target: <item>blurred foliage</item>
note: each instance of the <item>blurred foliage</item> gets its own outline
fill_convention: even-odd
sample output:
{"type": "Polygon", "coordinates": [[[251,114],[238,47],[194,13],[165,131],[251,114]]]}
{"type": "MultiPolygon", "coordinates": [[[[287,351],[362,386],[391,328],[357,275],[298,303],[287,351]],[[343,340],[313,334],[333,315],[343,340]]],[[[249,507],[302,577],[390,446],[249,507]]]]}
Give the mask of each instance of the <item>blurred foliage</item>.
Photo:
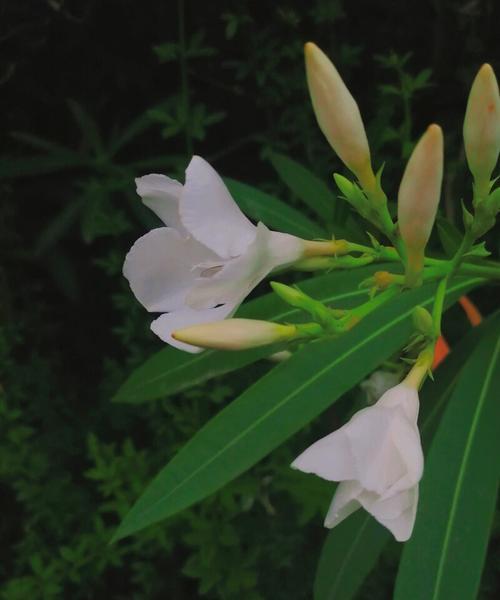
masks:
{"type": "MultiPolygon", "coordinates": [[[[131,370],[160,346],[148,329],[149,317],[134,299],[121,275],[122,260],[132,242],[156,221],[135,197],[133,177],[154,171],[180,178],[192,152],[202,154],[222,172],[284,197],[292,205],[298,201],[277,179],[270,158],[278,151],[310,167],[334,192],[328,173],[341,168],[315,125],[304,82],[302,44],[312,38],[333,58],[359,102],[367,127],[377,167],[385,161],[386,188],[394,195],[404,160],[423,128],[433,119],[443,123],[447,138],[447,176],[443,211],[453,223],[466,178],[459,133],[468,86],[478,65],[486,60],[499,64],[497,33],[499,6],[492,0],[435,0],[411,5],[394,1],[284,0],[274,4],[235,0],[213,3],[113,0],[101,3],[94,0],[5,0],[0,7],[0,115],[3,146],[0,165],[0,505],[2,511],[0,563],[1,600],[69,598],[173,598],[257,599],[308,598],[323,536],[321,522],[332,488],[315,479],[299,486],[288,464],[310,436],[306,431],[215,496],[158,527],[112,546],[107,544],[117,524],[154,473],[212,415],[267,367],[263,364],[141,408],[111,404],[109,399],[131,370]]],[[[362,598],[386,598],[390,593],[397,550],[390,548],[366,585],[362,598]]],[[[480,597],[498,597],[499,535],[492,542],[480,597]]],[[[338,424],[352,406],[345,400],[326,418],[338,424]]],[[[498,255],[498,231],[488,237],[488,248],[498,255]]],[[[325,422],[314,427],[327,431],[325,422]]]]}

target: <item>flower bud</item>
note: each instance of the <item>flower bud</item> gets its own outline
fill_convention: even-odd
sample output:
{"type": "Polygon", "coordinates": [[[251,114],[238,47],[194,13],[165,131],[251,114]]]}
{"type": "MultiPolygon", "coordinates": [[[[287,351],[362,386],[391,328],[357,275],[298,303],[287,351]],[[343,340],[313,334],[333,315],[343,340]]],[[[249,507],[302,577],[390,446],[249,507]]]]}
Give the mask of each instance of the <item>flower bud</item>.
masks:
{"type": "Polygon", "coordinates": [[[434,124],[429,127],[417,144],[410,157],[403,175],[398,194],[398,223],[400,235],[406,246],[408,254],[407,278],[413,285],[423,266],[424,250],[430,235],[434,223],[440,196],[443,172],[443,136],[441,128],[434,124]]]}
{"type": "Polygon", "coordinates": [[[492,67],[488,64],[484,64],[478,72],[470,90],[464,122],[463,131],[465,151],[469,168],[474,177],[477,186],[482,194],[487,194],[489,190],[489,181],[492,173],[497,163],[500,150],[500,100],[498,84],[492,67]]]}
{"type": "Polygon", "coordinates": [[[333,64],[323,52],[312,42],[308,42],[305,46],[306,75],[312,103],[319,126],[331,146],[345,165],[354,173],[363,184],[372,187],[375,181],[371,165],[370,152],[367,137],[358,106],[333,64]]]}
{"type": "Polygon", "coordinates": [[[297,329],[296,325],[285,325],[259,320],[235,318],[221,321],[200,324],[173,332],[172,336],[175,340],[195,346],[223,350],[242,350],[290,340],[296,337],[297,329]]]}
{"type": "Polygon", "coordinates": [[[312,298],[297,288],[273,281],[270,284],[274,292],[284,301],[294,307],[305,311],[309,313],[315,321],[322,324],[329,329],[337,329],[336,313],[319,301],[312,298]]]}
{"type": "Polygon", "coordinates": [[[421,306],[416,306],[413,311],[412,316],[414,327],[421,333],[427,337],[432,339],[434,336],[434,327],[432,317],[430,313],[426,309],[421,306]]]}

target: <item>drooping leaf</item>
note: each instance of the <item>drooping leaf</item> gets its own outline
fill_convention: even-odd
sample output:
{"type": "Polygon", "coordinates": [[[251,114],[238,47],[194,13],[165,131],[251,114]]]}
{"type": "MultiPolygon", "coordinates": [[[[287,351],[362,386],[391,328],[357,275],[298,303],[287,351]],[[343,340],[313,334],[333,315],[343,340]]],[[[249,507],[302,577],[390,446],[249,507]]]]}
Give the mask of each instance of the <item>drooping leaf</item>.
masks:
{"type": "MultiPolygon", "coordinates": [[[[353,515],[331,530],[328,534],[321,552],[315,579],[314,592],[314,600],[351,600],[359,590],[364,580],[375,565],[391,536],[390,532],[379,524],[369,513],[360,509],[353,515]]],[[[434,381],[428,379],[420,393],[421,405],[419,424],[424,450],[430,443],[438,426],[442,413],[455,386],[462,366],[481,337],[489,326],[489,322],[483,322],[482,326],[472,329],[466,336],[452,351],[436,371],[434,381]]]]}
{"type": "Polygon", "coordinates": [[[229,178],[225,178],[225,182],[232,196],[243,212],[256,221],[261,221],[271,228],[308,239],[326,237],[326,230],[321,227],[297,210],[274,197],[253,187],[229,178]]]}
{"type": "MultiPolygon", "coordinates": [[[[272,353],[274,349],[269,347],[237,352],[205,351],[199,354],[190,354],[167,346],[154,355],[134,371],[112,399],[118,402],[137,403],[169,395],[200,383],[210,378],[238,369],[272,353]]],[[[359,283],[384,266],[379,265],[361,268],[353,271],[337,272],[311,278],[300,284],[302,290],[317,299],[340,308],[350,308],[367,296],[365,291],[358,289],[359,283]]],[[[263,319],[273,321],[293,321],[299,319],[300,311],[285,304],[274,294],[269,294],[242,305],[237,314],[239,317],[263,319]]]]}
{"type": "MultiPolygon", "coordinates": [[[[403,294],[382,307],[346,334],[334,340],[327,340],[307,345],[288,360],[280,364],[252,386],[205,425],[153,480],[120,525],[114,539],[122,538],[176,513],[211,494],[257,462],[324,410],[389,356],[406,341],[412,329],[410,316],[415,305],[430,306],[435,293],[435,285],[427,285],[403,294]]],[[[462,279],[451,284],[447,293],[447,304],[482,280],[462,279]]]]}
{"type": "Polygon", "coordinates": [[[500,421],[500,404],[497,399],[500,386],[500,317],[497,317],[464,366],[435,436],[427,461],[423,479],[415,529],[412,538],[405,546],[396,583],[395,600],[411,598],[417,600],[472,600],[476,598],[497,496],[500,448],[498,425],[500,421]]]}

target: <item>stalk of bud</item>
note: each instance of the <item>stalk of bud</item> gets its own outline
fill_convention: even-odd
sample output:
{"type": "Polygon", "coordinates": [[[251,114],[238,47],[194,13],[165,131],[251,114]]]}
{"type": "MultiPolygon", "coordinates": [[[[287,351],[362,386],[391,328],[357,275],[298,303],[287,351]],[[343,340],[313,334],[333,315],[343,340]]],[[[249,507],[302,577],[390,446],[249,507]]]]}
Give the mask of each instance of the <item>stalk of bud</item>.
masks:
{"type": "Polygon", "coordinates": [[[494,71],[489,64],[484,64],[476,75],[469,94],[463,129],[465,151],[469,168],[474,177],[476,192],[481,196],[488,195],[490,187],[490,177],[497,163],[500,151],[500,98],[498,84],[494,71]]]}
{"type": "Polygon", "coordinates": [[[355,174],[365,189],[373,189],[376,183],[371,164],[370,152],[367,137],[358,106],[335,67],[325,54],[312,41],[305,44],[306,75],[311,99],[314,110],[319,126],[331,146],[345,165],[355,174]]]}
{"type": "Polygon", "coordinates": [[[400,186],[398,196],[398,223],[400,235],[407,249],[406,282],[408,286],[414,286],[420,283],[424,257],[424,251],[434,223],[440,196],[443,172],[443,136],[441,128],[433,123],[427,130],[417,144],[407,164],[400,186]]]}
{"type": "Polygon", "coordinates": [[[301,337],[302,333],[298,328],[306,326],[286,325],[278,324],[266,321],[236,318],[222,321],[200,324],[173,332],[172,336],[175,340],[195,346],[223,350],[242,350],[282,342],[288,341],[301,337]]]}

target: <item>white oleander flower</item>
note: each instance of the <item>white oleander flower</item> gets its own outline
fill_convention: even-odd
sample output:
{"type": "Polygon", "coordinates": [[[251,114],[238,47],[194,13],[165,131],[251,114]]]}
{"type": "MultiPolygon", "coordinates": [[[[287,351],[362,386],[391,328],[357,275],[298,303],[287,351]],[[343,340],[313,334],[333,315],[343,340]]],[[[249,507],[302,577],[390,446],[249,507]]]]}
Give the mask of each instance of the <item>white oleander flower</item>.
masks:
{"type": "Polygon", "coordinates": [[[423,456],[417,422],[419,403],[418,393],[415,387],[403,382],[387,391],[374,406],[361,410],[353,416],[347,424],[313,444],[292,463],[292,467],[308,473],[313,473],[327,480],[340,482],[325,519],[325,527],[332,528],[361,506],[391,532],[398,541],[406,541],[412,533],[418,501],[418,485],[423,473],[423,456]]]}
{"type": "Polygon", "coordinates": [[[195,155],[188,166],[184,185],[163,175],[153,174],[136,179],[137,190],[145,205],[155,212],[165,225],[149,232],[137,240],[125,258],[123,271],[136,297],[148,311],[164,313],[152,322],[151,329],[164,341],[183,350],[196,353],[200,348],[174,340],[171,335],[172,331],[203,323],[222,320],[233,314],[241,302],[266,275],[276,268],[291,264],[303,256],[305,241],[292,235],[271,231],[262,222],[255,226],[240,211],[219,175],[204,159],[195,155]]]}

